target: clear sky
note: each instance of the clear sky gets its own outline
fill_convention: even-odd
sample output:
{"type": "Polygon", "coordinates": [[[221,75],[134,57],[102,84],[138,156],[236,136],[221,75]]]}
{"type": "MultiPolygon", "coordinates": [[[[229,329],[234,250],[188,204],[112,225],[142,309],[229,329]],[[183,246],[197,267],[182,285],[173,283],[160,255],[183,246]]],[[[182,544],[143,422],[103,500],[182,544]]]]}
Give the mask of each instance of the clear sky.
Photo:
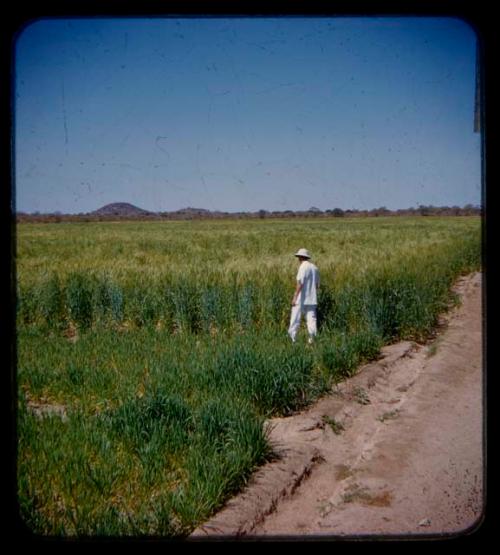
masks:
{"type": "Polygon", "coordinates": [[[177,18],[48,19],[33,22],[19,34],[15,54],[15,210],[70,213],[89,212],[111,202],[129,202],[147,210],[167,211],[190,207],[229,211],[335,209],[404,208],[421,205],[481,204],[481,138],[473,132],[476,35],[464,21],[452,18],[288,18],[177,18]]]}

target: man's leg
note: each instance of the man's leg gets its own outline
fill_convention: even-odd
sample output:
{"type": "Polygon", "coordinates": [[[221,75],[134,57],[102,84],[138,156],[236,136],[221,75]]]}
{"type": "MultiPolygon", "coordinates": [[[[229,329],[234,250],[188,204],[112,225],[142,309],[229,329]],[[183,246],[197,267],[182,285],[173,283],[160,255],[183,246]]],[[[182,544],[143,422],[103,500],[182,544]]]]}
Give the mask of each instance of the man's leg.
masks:
{"type": "Polygon", "coordinates": [[[293,306],[291,310],[290,324],[289,328],[288,333],[292,340],[292,342],[295,342],[297,333],[300,325],[301,313],[301,308],[299,304],[293,306]]]}
{"type": "Polygon", "coordinates": [[[307,326],[309,337],[309,343],[312,343],[317,334],[317,326],[316,305],[310,305],[305,307],[306,318],[307,326]]]}

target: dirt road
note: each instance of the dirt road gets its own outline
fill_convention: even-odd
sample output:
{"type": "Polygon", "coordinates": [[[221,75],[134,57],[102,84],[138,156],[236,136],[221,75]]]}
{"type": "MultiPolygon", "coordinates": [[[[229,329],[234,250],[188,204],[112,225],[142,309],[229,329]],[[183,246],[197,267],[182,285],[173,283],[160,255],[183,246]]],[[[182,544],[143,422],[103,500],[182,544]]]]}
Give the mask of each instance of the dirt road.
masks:
{"type": "Polygon", "coordinates": [[[483,509],[483,422],[483,367],[481,274],[477,273],[460,280],[456,288],[463,302],[444,317],[441,331],[433,342],[425,346],[404,342],[384,348],[380,360],[362,367],[354,377],[337,386],[332,393],[301,414],[270,420],[270,438],[280,458],[257,471],[244,492],[230,501],[221,512],[194,532],[191,539],[204,539],[208,537],[286,538],[376,536],[452,535],[472,529],[480,520],[483,509]]]}

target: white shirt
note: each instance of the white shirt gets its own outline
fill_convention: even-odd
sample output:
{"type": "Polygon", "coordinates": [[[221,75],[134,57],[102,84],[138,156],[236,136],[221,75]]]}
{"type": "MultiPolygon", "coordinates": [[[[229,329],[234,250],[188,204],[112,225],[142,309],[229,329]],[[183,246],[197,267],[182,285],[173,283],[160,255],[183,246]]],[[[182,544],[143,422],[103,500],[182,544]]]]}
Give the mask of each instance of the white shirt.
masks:
{"type": "Polygon", "coordinates": [[[296,303],[302,305],[317,305],[317,292],[320,282],[318,268],[312,263],[306,260],[301,263],[296,278],[298,283],[302,284],[302,288],[296,303]]]}

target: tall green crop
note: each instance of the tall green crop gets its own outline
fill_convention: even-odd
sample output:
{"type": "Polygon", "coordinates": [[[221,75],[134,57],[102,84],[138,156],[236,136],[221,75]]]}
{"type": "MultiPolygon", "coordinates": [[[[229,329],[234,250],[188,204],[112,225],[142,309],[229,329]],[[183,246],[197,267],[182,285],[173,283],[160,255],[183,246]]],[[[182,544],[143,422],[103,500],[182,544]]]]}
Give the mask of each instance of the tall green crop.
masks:
{"type": "Polygon", "coordinates": [[[363,361],[375,358],[383,344],[401,339],[424,340],[436,324],[438,315],[452,303],[451,287],[458,276],[481,268],[481,231],[479,218],[431,218],[338,218],[315,220],[155,222],[19,225],[17,270],[18,496],[21,515],[31,529],[43,535],[148,535],[183,536],[218,509],[272,453],[263,426],[264,418],[295,412],[329,390],[332,384],[353,374],[363,361]],[[309,248],[321,273],[318,313],[319,332],[316,343],[309,347],[303,326],[295,346],[286,334],[298,263],[293,254],[300,246],[309,248]]]}

